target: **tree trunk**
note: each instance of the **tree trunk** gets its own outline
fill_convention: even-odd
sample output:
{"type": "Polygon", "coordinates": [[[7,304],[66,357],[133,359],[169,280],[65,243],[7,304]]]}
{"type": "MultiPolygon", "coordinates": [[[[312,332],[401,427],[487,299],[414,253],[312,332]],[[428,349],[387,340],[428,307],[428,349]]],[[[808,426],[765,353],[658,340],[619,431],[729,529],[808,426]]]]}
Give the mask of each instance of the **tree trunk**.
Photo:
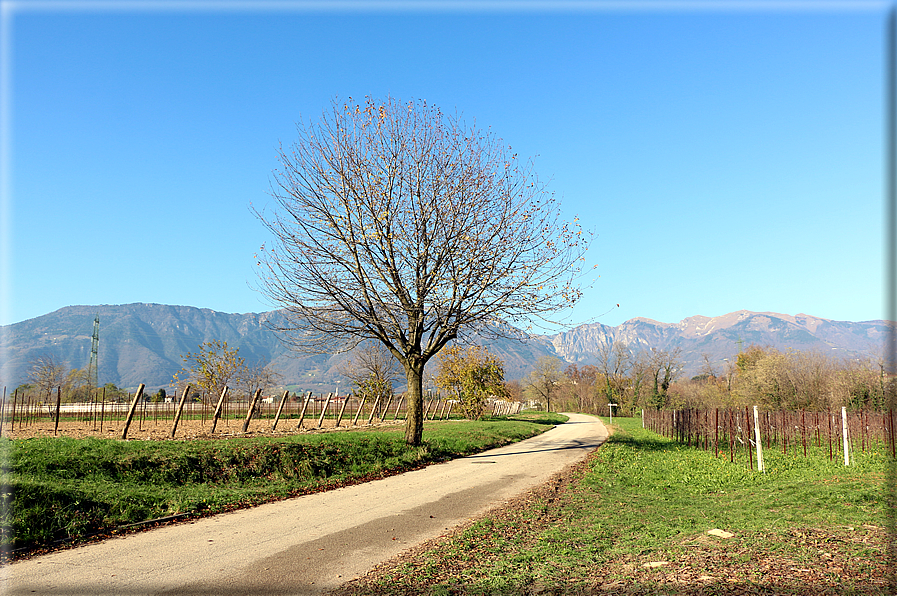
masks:
{"type": "Polygon", "coordinates": [[[416,446],[421,444],[422,440],[423,426],[423,394],[422,390],[423,372],[424,365],[420,364],[418,369],[413,362],[405,366],[407,385],[407,399],[405,440],[407,444],[416,446]]]}

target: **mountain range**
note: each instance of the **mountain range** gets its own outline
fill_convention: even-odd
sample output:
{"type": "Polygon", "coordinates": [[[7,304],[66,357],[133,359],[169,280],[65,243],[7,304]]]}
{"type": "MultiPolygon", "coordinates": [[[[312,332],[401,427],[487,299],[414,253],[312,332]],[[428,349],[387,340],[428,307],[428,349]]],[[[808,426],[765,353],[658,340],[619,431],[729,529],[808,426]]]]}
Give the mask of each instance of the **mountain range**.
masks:
{"type": "MultiPolygon", "coordinates": [[[[36,318],[0,327],[0,383],[11,389],[27,381],[30,365],[39,355],[48,354],[72,368],[85,368],[89,362],[94,319],[99,314],[98,377],[100,384],[113,383],[121,387],[135,387],[141,382],[152,388],[167,386],[173,374],[183,366],[182,355],[195,351],[202,341],[221,340],[236,348],[247,363],[268,362],[283,375],[283,382],[301,389],[323,390],[348,381],[339,373],[352,354],[306,356],[290,351],[270,328],[282,315],[278,312],[232,314],[194,307],[138,303],[123,305],[69,306],[36,318]]],[[[881,354],[889,328],[895,323],[879,320],[860,322],[835,321],[803,314],[793,315],[739,311],[716,317],[694,316],[673,324],[637,317],[614,327],[596,323],[584,325],[554,335],[520,335],[526,339],[474,339],[505,360],[506,379],[522,379],[541,357],[556,357],[568,363],[595,364],[599,349],[620,340],[634,350],[653,349],[664,350],[680,349],[684,375],[698,374],[705,356],[720,370],[725,360],[752,344],[775,347],[781,350],[817,350],[849,357],[881,354]]]]}

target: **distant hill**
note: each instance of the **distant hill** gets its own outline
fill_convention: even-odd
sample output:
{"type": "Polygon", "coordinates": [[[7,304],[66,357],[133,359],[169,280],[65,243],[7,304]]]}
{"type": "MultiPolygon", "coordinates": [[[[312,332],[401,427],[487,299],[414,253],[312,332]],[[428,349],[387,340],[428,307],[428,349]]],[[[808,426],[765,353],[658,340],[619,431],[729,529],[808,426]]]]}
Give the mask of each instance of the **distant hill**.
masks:
{"type": "MultiPolygon", "coordinates": [[[[247,362],[268,361],[283,375],[285,383],[309,389],[325,389],[345,380],[338,374],[341,366],[351,355],[302,356],[288,350],[266,324],[281,316],[278,312],[233,314],[191,307],[153,304],[130,304],[124,305],[70,306],[36,318],[3,327],[0,336],[0,352],[3,356],[1,384],[11,388],[26,381],[30,361],[47,352],[73,368],[84,368],[89,360],[94,316],[100,314],[99,381],[130,388],[144,382],[149,388],[166,386],[174,373],[182,366],[182,355],[195,350],[201,342],[216,339],[238,348],[247,362]]],[[[523,378],[541,357],[556,356],[567,362],[594,363],[599,348],[619,339],[634,349],[681,349],[687,375],[697,374],[705,353],[718,364],[751,344],[768,345],[781,349],[838,351],[846,355],[879,353],[889,325],[883,321],[852,322],[834,321],[800,314],[796,316],[740,311],[717,317],[692,316],[674,325],[636,317],[615,327],[599,324],[583,325],[561,334],[533,336],[524,340],[477,340],[504,359],[508,379],[523,378]]]]}
{"type": "Polygon", "coordinates": [[[880,320],[861,322],[836,321],[800,314],[794,316],[768,312],[761,313],[742,310],[717,317],[695,316],[687,318],[676,324],[663,323],[644,318],[635,318],[614,327],[598,324],[584,325],[550,338],[557,355],[566,361],[587,364],[597,362],[596,353],[602,345],[609,345],[614,341],[624,342],[634,350],[655,348],[662,350],[681,348],[685,374],[696,375],[701,368],[704,353],[721,371],[724,358],[731,358],[749,345],[770,346],[780,350],[815,351],[838,354],[843,357],[881,354],[888,331],[895,324],[880,320]]]}

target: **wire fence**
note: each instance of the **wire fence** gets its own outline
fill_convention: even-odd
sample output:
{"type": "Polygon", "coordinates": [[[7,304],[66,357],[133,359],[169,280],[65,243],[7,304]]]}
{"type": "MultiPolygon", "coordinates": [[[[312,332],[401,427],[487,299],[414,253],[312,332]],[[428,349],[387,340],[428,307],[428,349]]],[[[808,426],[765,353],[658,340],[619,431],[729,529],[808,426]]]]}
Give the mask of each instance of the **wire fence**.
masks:
{"type": "Polygon", "coordinates": [[[643,410],[643,424],[645,428],[684,444],[714,451],[716,456],[727,455],[732,462],[742,457],[753,470],[755,458],[760,465],[762,455],[755,455],[759,443],[760,451],[776,449],[785,454],[808,457],[808,450],[818,455],[819,450],[827,451],[829,459],[843,458],[847,464],[851,452],[882,451],[895,458],[895,414],[894,410],[816,411],[762,411],[746,408],[733,408],[660,410],[643,410]]]}
{"type": "MultiPolygon", "coordinates": [[[[122,438],[127,438],[127,428],[143,430],[149,427],[172,427],[171,436],[175,436],[178,423],[197,425],[205,432],[245,432],[251,420],[255,431],[280,431],[357,426],[404,420],[407,416],[407,401],[404,394],[386,396],[374,399],[347,394],[307,392],[303,394],[285,392],[281,395],[258,399],[254,404],[250,395],[221,400],[220,407],[217,400],[201,394],[196,398],[182,401],[173,397],[160,401],[130,393],[118,401],[105,400],[105,390],[97,390],[93,401],[61,403],[61,389],[56,389],[55,400],[30,392],[16,392],[0,400],[0,436],[14,437],[32,427],[52,425],[54,435],[64,435],[76,426],[80,434],[102,434],[113,425],[126,425],[122,438]]],[[[438,393],[428,392],[423,401],[424,420],[441,420],[462,417],[456,401],[442,398],[438,393]]],[[[521,405],[497,401],[490,408],[492,415],[506,415],[518,412],[521,405]]]]}

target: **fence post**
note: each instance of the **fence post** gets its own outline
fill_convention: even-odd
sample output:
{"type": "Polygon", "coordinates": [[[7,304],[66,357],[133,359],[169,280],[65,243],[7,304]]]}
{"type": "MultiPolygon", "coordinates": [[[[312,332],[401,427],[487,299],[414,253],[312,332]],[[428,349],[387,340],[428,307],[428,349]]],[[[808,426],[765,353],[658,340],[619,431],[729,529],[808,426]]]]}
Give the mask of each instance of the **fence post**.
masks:
{"type": "Polygon", "coordinates": [[[324,419],[328,409],[329,404],[334,393],[329,392],[321,412],[320,419],[319,417],[317,428],[321,428],[324,419]]]}
{"type": "Polygon", "coordinates": [[[57,434],[59,423],[61,404],[61,387],[57,386],[57,395],[55,417],[54,436],[57,434]]]}
{"type": "Polygon", "coordinates": [[[142,396],[145,385],[141,383],[138,388],[130,407],[122,432],[121,439],[125,440],[127,436],[127,433],[140,398],[142,396]]]}
{"type": "Polygon", "coordinates": [[[403,394],[397,403],[395,411],[393,420],[397,420],[399,410],[404,400],[404,394],[403,394]]]}
{"type": "Polygon", "coordinates": [[[3,394],[3,399],[0,403],[0,436],[2,436],[2,431],[4,420],[8,410],[6,407],[6,395],[7,389],[4,385],[3,394]]]}
{"type": "Polygon", "coordinates": [[[296,428],[298,429],[302,426],[305,414],[306,414],[307,408],[312,396],[312,392],[308,391],[300,414],[300,418],[296,428]]]}
{"type": "Polygon", "coordinates": [[[182,411],[191,387],[188,383],[185,387],[181,397],[179,401],[177,409],[175,413],[172,429],[170,434],[171,438],[175,438],[176,431],[182,411]]]}
{"type": "Polygon", "coordinates": [[[215,409],[213,416],[212,424],[211,433],[214,433],[217,425],[217,422],[221,414],[224,401],[226,397],[229,387],[225,386],[222,391],[215,409]]]}
{"type": "Polygon", "coordinates": [[[252,415],[257,404],[261,392],[261,388],[258,388],[251,399],[247,413],[247,415],[242,428],[242,432],[246,433],[248,430],[252,415]]]}
{"type": "Polygon", "coordinates": [[[758,471],[765,472],[765,468],[763,458],[761,437],[759,421],[758,406],[753,406],[754,422],[754,429],[757,458],[758,471]]]}
{"type": "Polygon", "coordinates": [[[849,448],[848,429],[846,407],[842,406],[841,412],[842,416],[842,430],[843,442],[844,464],[845,466],[849,466],[849,448]]]}
{"type": "Polygon", "coordinates": [[[392,393],[392,391],[390,391],[388,399],[386,404],[383,408],[382,416],[381,417],[381,421],[385,421],[388,414],[388,411],[392,401],[394,397],[392,393]]]}
{"type": "Polygon", "coordinates": [[[283,395],[279,404],[272,427],[272,431],[276,430],[277,425],[283,409],[289,394],[289,390],[286,390],[283,395]]]}
{"type": "MultiPolygon", "coordinates": [[[[372,410],[367,423],[369,425],[371,425],[379,404],[381,397],[382,396],[378,395],[372,407],[372,410]]],[[[382,417],[381,420],[382,422],[382,417]]]]}
{"type": "Polygon", "coordinates": [[[18,388],[15,389],[13,398],[12,409],[12,413],[10,427],[11,431],[15,431],[15,421],[17,401],[17,394],[18,388]]]}
{"type": "MultiPolygon", "coordinates": [[[[347,393],[346,397],[345,397],[339,412],[336,422],[335,427],[339,427],[351,395],[347,393]]],[[[338,399],[338,394],[337,397],[338,399]]]]}

